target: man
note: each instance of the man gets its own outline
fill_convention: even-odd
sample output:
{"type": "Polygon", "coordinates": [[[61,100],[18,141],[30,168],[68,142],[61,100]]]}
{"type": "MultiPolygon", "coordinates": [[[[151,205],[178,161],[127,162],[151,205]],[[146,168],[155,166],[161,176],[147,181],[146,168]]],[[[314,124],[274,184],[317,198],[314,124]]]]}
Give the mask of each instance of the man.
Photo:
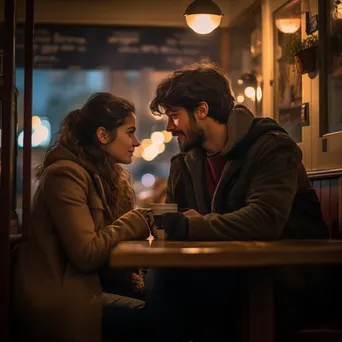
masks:
{"type": "MultiPolygon", "coordinates": [[[[276,122],[269,118],[255,118],[247,108],[241,105],[234,106],[234,98],[228,79],[218,67],[210,64],[195,64],[176,71],[158,86],[155,97],[150,106],[152,112],[158,115],[166,114],[168,118],[167,130],[177,138],[181,153],[172,158],[167,191],[167,202],[177,203],[179,207],[190,209],[184,213],[166,214],[164,218],[164,229],[169,240],[216,240],[231,241],[327,238],[329,233],[322,217],[319,200],[311,185],[302,162],[302,154],[298,146],[276,122]]],[[[148,306],[159,312],[158,317],[166,322],[176,318],[174,326],[178,326],[188,317],[201,312],[195,320],[184,325],[195,324],[195,330],[200,329],[198,340],[220,340],[221,335],[210,338],[211,331],[222,330],[228,321],[223,319],[236,296],[239,272],[230,270],[192,271],[152,270],[147,279],[148,306]],[[221,318],[221,328],[213,329],[213,325],[218,327],[221,318]],[[165,314],[166,307],[173,315],[165,314]],[[180,312],[187,312],[182,318],[180,312]],[[223,303],[220,310],[216,307],[223,303]],[[203,303],[196,307],[196,302],[203,303]]],[[[234,317],[234,309],[229,312],[234,317]]]]}

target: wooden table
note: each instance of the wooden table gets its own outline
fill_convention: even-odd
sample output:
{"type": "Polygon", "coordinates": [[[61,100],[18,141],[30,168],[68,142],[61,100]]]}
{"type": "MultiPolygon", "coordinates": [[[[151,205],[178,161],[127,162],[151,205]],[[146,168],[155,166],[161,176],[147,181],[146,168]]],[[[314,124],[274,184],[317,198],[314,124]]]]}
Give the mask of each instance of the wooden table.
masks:
{"type": "Polygon", "coordinates": [[[342,264],[342,240],[283,240],[270,242],[190,242],[153,241],[150,245],[149,241],[136,242],[123,242],[113,249],[110,262],[112,268],[131,267],[136,267],[140,266],[154,268],[172,267],[179,268],[246,268],[243,297],[246,299],[244,306],[243,326],[241,340],[252,342],[274,342],[273,285],[272,272],[268,272],[269,268],[294,265],[342,264]]]}
{"type": "Polygon", "coordinates": [[[150,246],[149,241],[141,241],[123,242],[113,249],[111,257],[111,267],[132,267],[140,266],[149,267],[177,267],[184,268],[225,267],[229,268],[236,267],[262,267],[311,264],[331,264],[342,263],[342,240],[285,240],[269,242],[260,242],[256,241],[248,242],[192,242],[188,241],[182,242],[162,241],[153,241],[150,246]]]}

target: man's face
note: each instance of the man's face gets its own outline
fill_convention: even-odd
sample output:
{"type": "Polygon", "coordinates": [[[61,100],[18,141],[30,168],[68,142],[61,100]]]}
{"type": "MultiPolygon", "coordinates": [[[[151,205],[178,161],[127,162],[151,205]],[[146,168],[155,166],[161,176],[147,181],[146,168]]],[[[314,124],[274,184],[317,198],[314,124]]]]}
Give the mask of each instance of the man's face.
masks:
{"type": "Polygon", "coordinates": [[[182,107],[178,107],[167,110],[167,114],[168,118],[168,123],[166,129],[167,131],[172,133],[173,136],[177,137],[178,142],[179,146],[181,152],[187,152],[195,148],[201,147],[204,141],[204,134],[203,130],[199,127],[194,118],[190,116],[186,109],[182,107]]]}

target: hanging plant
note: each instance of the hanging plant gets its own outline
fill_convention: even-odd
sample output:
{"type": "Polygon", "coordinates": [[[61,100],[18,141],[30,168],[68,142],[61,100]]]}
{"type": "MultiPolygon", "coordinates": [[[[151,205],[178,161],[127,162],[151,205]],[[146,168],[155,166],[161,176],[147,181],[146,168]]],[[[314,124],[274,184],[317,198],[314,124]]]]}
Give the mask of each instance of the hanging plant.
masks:
{"type": "Polygon", "coordinates": [[[296,34],[293,34],[289,46],[289,64],[294,65],[295,63],[294,55],[300,51],[302,46],[302,44],[300,36],[296,34]]]}
{"type": "Polygon", "coordinates": [[[290,47],[290,51],[289,64],[295,64],[297,68],[298,72],[303,74],[314,71],[316,68],[316,59],[318,43],[319,41],[317,35],[310,35],[302,41],[298,35],[294,35],[294,37],[291,42],[290,47]]]}

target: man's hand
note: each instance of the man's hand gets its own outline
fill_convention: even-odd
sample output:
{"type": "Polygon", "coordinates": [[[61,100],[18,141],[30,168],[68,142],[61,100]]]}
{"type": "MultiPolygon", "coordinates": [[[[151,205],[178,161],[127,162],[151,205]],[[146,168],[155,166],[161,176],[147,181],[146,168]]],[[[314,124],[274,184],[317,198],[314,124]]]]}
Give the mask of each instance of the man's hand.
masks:
{"type": "Polygon", "coordinates": [[[163,216],[163,228],[165,232],[165,239],[168,240],[176,240],[180,241],[187,240],[188,234],[188,220],[186,216],[182,213],[178,212],[172,212],[168,213],[165,213],[161,216],[163,216]]]}
{"type": "Polygon", "coordinates": [[[195,210],[191,209],[183,213],[186,217],[195,217],[193,216],[201,217],[202,215],[195,210]]]}

